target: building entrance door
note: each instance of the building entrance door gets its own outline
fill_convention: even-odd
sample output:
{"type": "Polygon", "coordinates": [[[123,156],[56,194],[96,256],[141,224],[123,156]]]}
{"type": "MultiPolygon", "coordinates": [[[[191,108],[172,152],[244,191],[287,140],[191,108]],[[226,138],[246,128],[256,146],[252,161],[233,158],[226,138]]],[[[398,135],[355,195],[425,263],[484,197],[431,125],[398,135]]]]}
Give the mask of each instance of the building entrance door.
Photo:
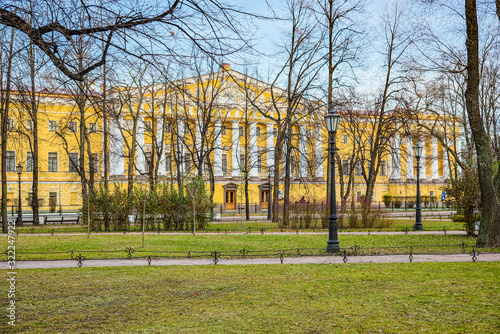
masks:
{"type": "Polygon", "coordinates": [[[225,193],[226,198],[225,202],[225,209],[228,210],[234,210],[235,208],[235,191],[233,190],[227,190],[225,193]]]}
{"type": "Polygon", "coordinates": [[[269,205],[269,190],[262,190],[261,193],[261,208],[263,209],[267,209],[269,205]]]}

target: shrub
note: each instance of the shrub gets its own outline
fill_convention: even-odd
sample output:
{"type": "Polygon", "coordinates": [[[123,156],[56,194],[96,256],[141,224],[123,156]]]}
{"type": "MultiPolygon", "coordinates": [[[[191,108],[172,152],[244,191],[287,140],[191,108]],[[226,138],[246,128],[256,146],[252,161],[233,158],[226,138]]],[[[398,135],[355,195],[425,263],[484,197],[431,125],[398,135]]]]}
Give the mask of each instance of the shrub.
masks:
{"type": "Polygon", "coordinates": [[[388,194],[384,194],[382,197],[384,204],[387,207],[389,207],[392,201],[392,196],[388,194]]]}
{"type": "Polygon", "coordinates": [[[142,226],[143,222],[146,230],[159,229],[162,225],[164,229],[193,230],[193,224],[196,220],[196,229],[204,229],[210,217],[206,215],[213,207],[202,180],[196,179],[192,182],[187,184],[186,191],[181,193],[169,185],[159,184],[152,189],[147,185],[135,185],[132,195],[128,195],[126,190],[122,190],[119,185],[115,185],[112,192],[102,187],[98,188],[84,200],[84,204],[81,210],[85,222],[90,216],[90,225],[92,230],[126,230],[130,228],[129,215],[134,215],[136,225],[142,226]]]}

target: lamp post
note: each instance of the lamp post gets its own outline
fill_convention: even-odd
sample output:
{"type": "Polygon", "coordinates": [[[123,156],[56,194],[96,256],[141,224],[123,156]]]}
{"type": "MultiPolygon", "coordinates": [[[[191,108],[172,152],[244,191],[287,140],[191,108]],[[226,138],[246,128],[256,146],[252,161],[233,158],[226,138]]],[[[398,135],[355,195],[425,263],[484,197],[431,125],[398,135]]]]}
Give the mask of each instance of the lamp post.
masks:
{"type": "Polygon", "coordinates": [[[423,148],[418,142],[413,148],[414,154],[415,157],[417,162],[416,165],[417,183],[417,187],[416,192],[417,190],[416,212],[416,221],[414,226],[414,230],[423,230],[423,227],[421,217],[421,206],[420,185],[420,176],[419,178],[420,170],[420,165],[419,161],[422,154],[423,148]]]}
{"type": "Polygon", "coordinates": [[[340,248],[338,238],[338,231],[336,205],[335,178],[335,162],[336,140],[336,134],[340,116],[334,112],[333,107],[324,118],[329,135],[330,168],[330,214],[328,219],[329,221],[329,239],[327,243],[327,252],[339,252],[340,248]]]}
{"type": "Polygon", "coordinates": [[[21,176],[23,169],[22,165],[20,164],[19,163],[16,167],[16,171],[18,175],[18,216],[16,224],[18,226],[23,226],[22,217],[21,198],[21,176]]]}
{"type": "Polygon", "coordinates": [[[268,210],[267,219],[270,220],[272,219],[272,210],[271,197],[272,199],[271,192],[271,181],[272,167],[269,167],[268,176],[268,199],[267,197],[268,210]]]}

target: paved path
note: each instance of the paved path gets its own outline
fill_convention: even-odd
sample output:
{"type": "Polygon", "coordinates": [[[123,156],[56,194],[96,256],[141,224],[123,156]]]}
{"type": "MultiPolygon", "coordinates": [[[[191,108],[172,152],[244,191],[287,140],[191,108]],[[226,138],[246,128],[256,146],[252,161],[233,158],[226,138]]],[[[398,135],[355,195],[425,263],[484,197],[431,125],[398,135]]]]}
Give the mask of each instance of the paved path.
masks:
{"type": "MultiPolygon", "coordinates": [[[[405,255],[383,255],[347,256],[347,263],[410,263],[409,254],[405,255]]],[[[83,267],[109,267],[132,266],[149,266],[147,258],[135,258],[131,259],[87,260],[83,261],[83,267]]],[[[73,268],[78,266],[77,260],[48,260],[46,261],[16,261],[16,269],[53,268],[73,268]]],[[[471,254],[451,254],[447,255],[437,254],[414,254],[411,262],[473,262],[471,254]]],[[[316,256],[288,257],[284,256],[283,264],[305,264],[309,263],[320,264],[344,264],[342,256],[316,256]]],[[[167,266],[176,265],[180,266],[195,265],[214,265],[213,259],[159,259],[151,258],[151,266],[167,266]]],[[[218,265],[239,265],[262,264],[281,264],[280,258],[277,256],[273,258],[219,259],[218,265]]],[[[495,262],[500,261],[500,253],[487,253],[477,255],[477,262],[495,262]]],[[[0,270],[7,269],[7,262],[0,262],[0,270]]]]}
{"type": "MultiPolygon", "coordinates": [[[[338,232],[339,235],[402,235],[406,234],[411,235],[442,235],[446,234],[459,235],[466,235],[465,231],[446,231],[441,230],[431,231],[417,231],[409,230],[408,232],[400,231],[376,231],[342,232],[338,232]]],[[[328,231],[320,231],[316,232],[304,231],[292,232],[268,232],[264,231],[264,235],[294,235],[298,234],[305,235],[313,235],[318,234],[327,235],[328,231]]],[[[246,231],[228,231],[228,234],[238,235],[245,234],[260,235],[261,233],[259,230],[255,229],[250,232],[246,231]]],[[[53,236],[78,235],[87,235],[87,233],[81,232],[70,232],[66,233],[54,232],[53,236]]],[[[52,236],[52,233],[35,233],[31,234],[27,233],[22,233],[18,236],[52,236]]],[[[192,232],[160,232],[161,235],[188,235],[192,232]]],[[[123,235],[123,232],[117,232],[97,233],[93,232],[90,236],[103,235],[123,235]]],[[[218,235],[225,234],[224,229],[219,232],[196,232],[200,235],[218,235]]],[[[126,235],[142,235],[142,232],[127,232],[126,235]]],[[[145,232],[145,235],[157,235],[157,232],[145,232]]]]}

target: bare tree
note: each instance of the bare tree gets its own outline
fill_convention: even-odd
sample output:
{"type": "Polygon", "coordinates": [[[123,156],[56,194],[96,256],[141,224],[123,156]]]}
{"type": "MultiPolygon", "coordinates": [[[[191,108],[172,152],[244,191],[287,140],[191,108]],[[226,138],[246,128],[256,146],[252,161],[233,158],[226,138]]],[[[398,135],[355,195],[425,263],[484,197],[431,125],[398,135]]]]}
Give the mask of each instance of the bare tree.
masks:
{"type": "MultiPolygon", "coordinates": [[[[404,73],[398,72],[398,66],[400,66],[404,55],[412,41],[411,35],[407,34],[403,34],[403,11],[399,8],[395,7],[391,16],[386,18],[384,30],[384,45],[382,53],[384,60],[382,68],[384,69],[384,78],[382,90],[374,99],[373,104],[365,109],[367,114],[363,121],[370,123],[367,129],[368,148],[367,152],[361,155],[363,160],[369,162],[368,166],[363,166],[363,175],[366,185],[365,204],[368,208],[371,203],[377,177],[379,173],[381,162],[385,157],[391,146],[390,141],[397,129],[396,125],[398,116],[395,111],[397,104],[397,95],[402,83],[407,79],[404,73]]],[[[367,210],[363,210],[363,224],[367,218],[367,210]]]]}
{"type": "Polygon", "coordinates": [[[83,2],[75,0],[62,3],[54,0],[42,2],[34,13],[34,19],[29,21],[24,18],[25,9],[15,0],[6,0],[0,9],[0,24],[12,27],[29,37],[50,59],[54,65],[66,76],[75,81],[83,81],[87,74],[104,64],[110,48],[120,49],[126,53],[130,53],[127,48],[133,45],[140,48],[135,56],[146,59],[143,55],[158,55],[168,52],[168,56],[180,59],[182,52],[179,45],[174,47],[172,41],[185,39],[189,40],[205,53],[211,55],[220,54],[222,49],[233,52],[241,48],[243,44],[242,12],[217,0],[204,0],[200,1],[188,0],[182,1],[178,0],[158,2],[152,2],[132,0],[95,0],[83,2]],[[104,48],[93,55],[85,67],[79,67],[66,57],[74,38],[79,38],[85,35],[93,44],[100,45],[104,41],[104,48]],[[85,16],[84,24],[80,24],[79,17],[85,16]],[[151,43],[141,43],[145,36],[151,43]],[[199,25],[206,25],[206,29],[199,29],[199,25]]]}
{"type": "Polygon", "coordinates": [[[481,192],[481,200],[482,214],[480,228],[477,243],[479,245],[490,246],[497,245],[500,241],[500,202],[498,196],[498,190],[494,187],[500,185],[500,172],[494,175],[493,170],[493,159],[491,149],[490,139],[485,129],[479,106],[479,89],[480,85],[479,58],[479,41],[476,0],[465,0],[465,8],[467,35],[466,47],[467,49],[467,77],[466,102],[468,117],[476,148],[479,180],[481,192]]]}
{"type": "Polygon", "coordinates": [[[1,123],[1,161],[2,194],[2,201],[1,205],[2,217],[2,229],[3,233],[7,233],[8,228],[7,215],[7,177],[6,168],[7,146],[8,124],[9,112],[11,101],[12,75],[12,63],[14,55],[14,29],[10,29],[10,32],[3,28],[0,32],[1,43],[0,44],[0,99],[1,123]]]}

